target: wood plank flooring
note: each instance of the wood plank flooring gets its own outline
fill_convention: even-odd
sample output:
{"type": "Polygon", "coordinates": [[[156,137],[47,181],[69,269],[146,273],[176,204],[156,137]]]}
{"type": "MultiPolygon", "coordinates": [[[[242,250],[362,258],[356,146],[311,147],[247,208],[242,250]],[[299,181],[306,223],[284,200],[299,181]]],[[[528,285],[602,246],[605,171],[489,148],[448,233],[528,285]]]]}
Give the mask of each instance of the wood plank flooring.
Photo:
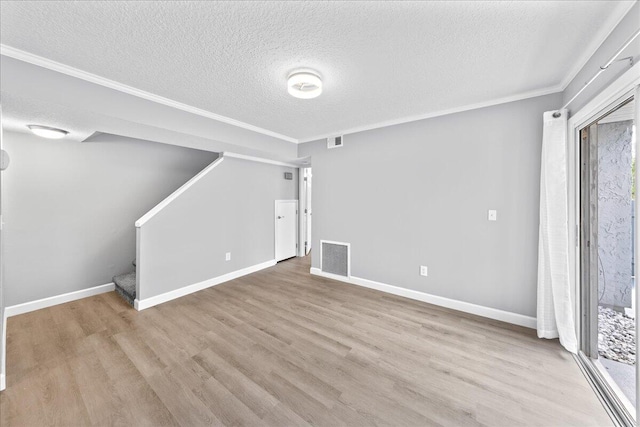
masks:
{"type": "Polygon", "coordinates": [[[138,313],[112,292],[8,319],[8,388],[0,394],[0,423],[3,427],[57,425],[178,425],[365,426],[372,425],[419,426],[612,425],[608,417],[570,355],[557,342],[537,339],[533,331],[310,275],[308,259],[293,259],[262,271],[138,313]]]}

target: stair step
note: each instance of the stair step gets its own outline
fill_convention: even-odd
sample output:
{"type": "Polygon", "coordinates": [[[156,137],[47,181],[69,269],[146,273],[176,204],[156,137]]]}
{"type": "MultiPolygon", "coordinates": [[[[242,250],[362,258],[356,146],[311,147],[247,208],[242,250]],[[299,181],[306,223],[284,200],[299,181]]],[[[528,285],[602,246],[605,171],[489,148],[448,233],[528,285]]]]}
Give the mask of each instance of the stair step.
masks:
{"type": "Polygon", "coordinates": [[[134,306],[134,301],[136,297],[136,273],[134,272],[123,274],[113,277],[113,281],[115,285],[115,289],[130,305],[134,306]]]}

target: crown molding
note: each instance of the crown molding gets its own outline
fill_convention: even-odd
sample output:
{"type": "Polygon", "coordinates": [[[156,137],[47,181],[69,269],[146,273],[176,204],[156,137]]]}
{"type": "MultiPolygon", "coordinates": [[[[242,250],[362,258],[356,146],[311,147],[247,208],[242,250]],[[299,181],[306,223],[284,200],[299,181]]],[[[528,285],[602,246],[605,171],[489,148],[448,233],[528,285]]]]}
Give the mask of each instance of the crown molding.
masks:
{"type": "Polygon", "coordinates": [[[535,91],[526,92],[507,97],[459,107],[411,116],[350,128],[306,138],[298,139],[264,129],[201,109],[147,92],[85,71],[2,44],[0,44],[0,54],[12,58],[58,72],[125,93],[167,106],[259,133],[293,143],[299,144],[342,134],[349,134],[401,124],[467,111],[559,92],[565,89],[560,85],[535,91]]]}
{"type": "Polygon", "coordinates": [[[488,107],[564,91],[629,12],[637,2],[630,1],[618,4],[618,17],[613,20],[609,29],[601,32],[599,37],[585,49],[582,56],[560,84],[538,90],[525,92],[506,97],[434,112],[426,113],[349,128],[305,138],[294,138],[265,129],[167,98],[126,85],[49,59],[2,44],[0,44],[0,54],[52,70],[125,93],[187,112],[286,141],[298,144],[318,140],[337,135],[350,134],[432,118],[488,107]]]}
{"type": "Polygon", "coordinates": [[[338,131],[328,134],[324,134],[308,138],[300,139],[298,143],[306,143],[338,135],[343,135],[350,134],[372,130],[427,119],[489,107],[521,100],[562,92],[563,88],[559,85],[538,90],[525,92],[507,97],[499,98],[479,103],[471,104],[459,107],[411,116],[361,126],[338,131]]]}
{"type": "Polygon", "coordinates": [[[591,58],[618,26],[631,10],[631,8],[638,2],[636,1],[622,2],[618,4],[617,9],[618,16],[612,20],[612,24],[608,29],[604,26],[599,35],[588,46],[583,52],[583,55],[576,61],[574,66],[565,77],[562,81],[561,85],[561,90],[564,91],[586,65],[591,58]]]}
{"type": "Polygon", "coordinates": [[[299,143],[297,139],[224,116],[167,98],[148,92],[78,69],[43,57],[2,44],[0,44],[0,54],[9,57],[77,78],[112,89],[173,108],[258,133],[293,143],[299,143]]]}

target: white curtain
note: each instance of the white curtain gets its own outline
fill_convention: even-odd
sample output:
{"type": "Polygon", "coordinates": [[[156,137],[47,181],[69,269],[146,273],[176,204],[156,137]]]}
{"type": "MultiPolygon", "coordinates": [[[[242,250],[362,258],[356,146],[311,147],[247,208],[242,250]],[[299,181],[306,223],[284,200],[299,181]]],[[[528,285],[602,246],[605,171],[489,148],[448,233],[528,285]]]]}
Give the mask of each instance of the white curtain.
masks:
{"type": "Polygon", "coordinates": [[[559,338],[561,344],[571,353],[577,353],[577,342],[575,330],[574,313],[571,295],[569,268],[568,197],[567,174],[567,110],[544,112],[541,172],[539,245],[538,266],[537,327],[538,338],[559,338]],[[559,113],[559,117],[554,117],[554,113],[559,113]]]}

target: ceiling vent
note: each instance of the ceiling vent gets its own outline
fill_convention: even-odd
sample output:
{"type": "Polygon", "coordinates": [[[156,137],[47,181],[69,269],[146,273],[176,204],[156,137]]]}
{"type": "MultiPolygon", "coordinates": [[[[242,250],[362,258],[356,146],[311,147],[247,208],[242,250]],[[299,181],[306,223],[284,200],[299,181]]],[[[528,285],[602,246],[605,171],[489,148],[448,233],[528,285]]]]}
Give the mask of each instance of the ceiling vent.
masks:
{"type": "Polygon", "coordinates": [[[344,146],[343,145],[344,140],[343,135],[339,135],[341,136],[331,137],[327,138],[327,146],[329,149],[336,148],[344,146]]]}

